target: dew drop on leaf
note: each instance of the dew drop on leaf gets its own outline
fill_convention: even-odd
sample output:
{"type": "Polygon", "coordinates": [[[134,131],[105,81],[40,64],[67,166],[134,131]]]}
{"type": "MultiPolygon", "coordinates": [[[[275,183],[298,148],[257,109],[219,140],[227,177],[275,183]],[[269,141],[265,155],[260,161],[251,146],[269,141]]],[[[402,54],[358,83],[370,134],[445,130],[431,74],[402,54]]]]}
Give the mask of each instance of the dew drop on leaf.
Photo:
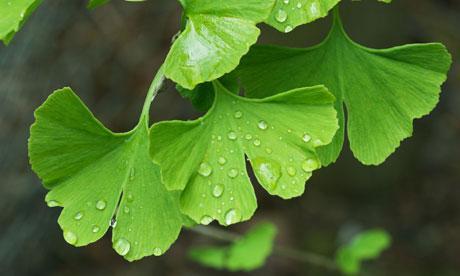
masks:
{"type": "Polygon", "coordinates": [[[130,251],[131,245],[129,241],[123,238],[121,238],[117,240],[113,246],[113,247],[118,254],[122,256],[125,256],[130,251]]]}
{"type": "Polygon", "coordinates": [[[287,19],[288,15],[286,11],[282,9],[279,9],[275,17],[276,20],[281,23],[285,22],[287,19]]]}
{"type": "Polygon", "coordinates": [[[311,172],[316,169],[318,169],[319,165],[317,161],[313,159],[308,159],[302,162],[302,169],[306,172],[311,172]]]}
{"type": "Polygon", "coordinates": [[[131,194],[133,193],[128,193],[127,196],[127,200],[128,202],[132,202],[134,199],[133,195],[131,194]]]}
{"type": "Polygon", "coordinates": [[[133,169],[132,167],[130,171],[129,178],[132,182],[133,181],[135,177],[135,171],[134,166],[133,169]]]}
{"type": "Polygon", "coordinates": [[[212,172],[212,168],[208,163],[204,162],[200,164],[198,171],[199,174],[205,177],[208,177],[212,172]]]}
{"type": "Polygon", "coordinates": [[[128,214],[130,212],[130,208],[127,206],[125,206],[123,210],[124,210],[124,213],[128,214]]]}
{"type": "Polygon", "coordinates": [[[75,233],[74,233],[70,231],[64,231],[64,233],[63,235],[66,242],[72,245],[74,245],[76,244],[78,239],[75,233]]]}
{"type": "Polygon", "coordinates": [[[307,134],[304,134],[302,138],[303,141],[307,143],[311,140],[311,136],[307,134]]]}
{"type": "Polygon", "coordinates": [[[77,212],[74,217],[75,220],[81,220],[83,217],[83,213],[81,212],[77,212]]]}
{"type": "Polygon", "coordinates": [[[228,139],[232,140],[236,140],[237,138],[237,134],[235,132],[231,131],[230,131],[227,136],[228,138],[228,139]]]}
{"type": "Polygon", "coordinates": [[[263,120],[262,120],[258,122],[258,128],[262,130],[266,130],[268,127],[267,123],[263,120]]]}
{"type": "Polygon", "coordinates": [[[231,178],[234,178],[238,176],[238,170],[234,168],[233,168],[229,170],[227,175],[231,178]]]}
{"type": "Polygon", "coordinates": [[[95,225],[92,227],[92,232],[95,233],[99,232],[100,228],[99,226],[95,225]]]}
{"type": "Polygon", "coordinates": [[[255,174],[256,174],[260,182],[270,190],[272,191],[275,190],[279,179],[281,176],[281,167],[278,162],[267,158],[259,157],[255,158],[253,162],[255,174]]]}
{"type": "Polygon", "coordinates": [[[242,118],[243,114],[241,111],[236,111],[234,115],[234,118],[238,119],[242,118]]]}
{"type": "Polygon", "coordinates": [[[221,166],[222,165],[226,164],[227,161],[225,157],[219,157],[218,162],[221,166]]]}
{"type": "Polygon", "coordinates": [[[259,139],[255,139],[253,143],[255,147],[256,146],[260,146],[261,145],[261,141],[259,139]]]}
{"type": "Polygon", "coordinates": [[[153,253],[155,256],[160,256],[162,254],[162,250],[161,249],[157,247],[158,248],[154,248],[153,253]]]}
{"type": "Polygon", "coordinates": [[[271,148],[267,148],[265,149],[266,153],[271,154],[273,152],[271,148]]]}
{"type": "Polygon", "coordinates": [[[313,144],[315,147],[320,146],[323,144],[321,140],[319,139],[315,139],[313,142],[313,144]]]}
{"type": "Polygon", "coordinates": [[[115,228],[117,224],[117,220],[114,218],[112,218],[109,223],[109,225],[113,228],[115,228]]]}
{"type": "Polygon", "coordinates": [[[106,207],[106,202],[103,200],[98,200],[96,203],[96,208],[99,210],[104,210],[106,207]]]}
{"type": "Polygon", "coordinates": [[[225,213],[225,224],[228,225],[236,223],[240,221],[241,220],[241,216],[240,212],[236,209],[233,209],[233,208],[229,210],[225,213]]]}
{"type": "Polygon", "coordinates": [[[221,196],[222,195],[224,190],[224,186],[221,184],[218,184],[214,185],[212,192],[212,195],[217,198],[221,196]]]}
{"type": "Polygon", "coordinates": [[[246,134],[245,137],[246,140],[251,140],[253,138],[251,134],[246,134]]]}
{"type": "Polygon", "coordinates": [[[206,215],[202,217],[200,221],[201,224],[204,225],[209,225],[213,220],[213,218],[209,216],[206,215]]]}
{"type": "Polygon", "coordinates": [[[293,29],[293,27],[289,25],[288,24],[285,28],[284,32],[287,33],[291,32],[293,29]]]}
{"type": "Polygon", "coordinates": [[[294,167],[290,166],[288,168],[287,166],[287,171],[288,175],[293,176],[297,175],[296,174],[296,169],[294,167]]]}
{"type": "Polygon", "coordinates": [[[284,0],[284,2],[283,0],[284,4],[289,4],[290,0],[284,0]]]}
{"type": "Polygon", "coordinates": [[[302,3],[300,2],[298,2],[296,6],[298,9],[302,8],[302,3]]]}

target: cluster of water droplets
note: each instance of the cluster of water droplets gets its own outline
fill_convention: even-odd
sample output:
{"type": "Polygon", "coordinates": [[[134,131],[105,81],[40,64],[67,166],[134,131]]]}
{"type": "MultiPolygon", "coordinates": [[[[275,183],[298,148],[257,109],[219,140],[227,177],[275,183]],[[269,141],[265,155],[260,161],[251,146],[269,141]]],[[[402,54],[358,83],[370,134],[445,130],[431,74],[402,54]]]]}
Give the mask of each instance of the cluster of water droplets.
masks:
{"type": "Polygon", "coordinates": [[[280,8],[276,11],[274,16],[275,20],[279,23],[286,24],[284,28],[285,33],[291,32],[293,30],[293,26],[289,22],[290,16],[290,12],[294,13],[299,11],[306,13],[311,18],[317,18],[319,15],[319,3],[315,0],[308,4],[303,4],[302,0],[282,0],[283,3],[280,8]]]}

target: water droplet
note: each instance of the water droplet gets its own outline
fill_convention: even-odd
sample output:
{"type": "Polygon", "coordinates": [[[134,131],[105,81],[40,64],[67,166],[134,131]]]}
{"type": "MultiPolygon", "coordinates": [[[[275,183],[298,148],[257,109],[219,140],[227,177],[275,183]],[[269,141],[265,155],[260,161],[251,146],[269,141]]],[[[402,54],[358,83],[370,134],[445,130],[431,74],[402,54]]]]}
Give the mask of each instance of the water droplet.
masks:
{"type": "Polygon", "coordinates": [[[231,198],[230,196],[230,201],[233,201],[234,199],[233,195],[231,198]]]}
{"type": "Polygon", "coordinates": [[[213,196],[217,198],[221,196],[222,195],[224,190],[224,186],[221,184],[218,184],[214,185],[212,192],[213,196]]]}
{"type": "Polygon", "coordinates": [[[133,193],[128,193],[127,196],[127,200],[128,202],[132,202],[134,199],[133,195],[131,194],[133,193]]]}
{"type": "Polygon", "coordinates": [[[126,214],[130,212],[130,208],[127,206],[125,206],[123,210],[124,210],[124,214],[125,212],[126,214]]]}
{"type": "Polygon", "coordinates": [[[287,130],[288,133],[292,133],[292,130],[290,129],[287,130]]]}
{"type": "Polygon", "coordinates": [[[304,134],[302,138],[303,141],[307,143],[311,140],[311,136],[307,134],[304,134]]]}
{"type": "Polygon", "coordinates": [[[287,171],[288,175],[293,176],[297,175],[296,174],[296,169],[293,167],[289,166],[288,168],[287,166],[287,171]]]}
{"type": "Polygon", "coordinates": [[[311,172],[319,168],[319,164],[316,160],[312,159],[308,159],[302,162],[302,169],[306,172],[311,172]]]}
{"type": "Polygon", "coordinates": [[[313,142],[313,145],[316,147],[320,146],[324,143],[319,139],[315,139],[313,142]]]}
{"type": "Polygon", "coordinates": [[[51,201],[47,201],[47,206],[50,207],[57,207],[62,205],[57,201],[55,200],[49,200],[51,201]]]}
{"type": "Polygon", "coordinates": [[[96,203],[96,208],[99,210],[104,210],[106,207],[106,202],[103,200],[98,200],[96,203]]]}
{"type": "Polygon", "coordinates": [[[293,27],[289,25],[288,24],[285,28],[284,32],[287,33],[291,32],[293,29],[293,27]]]}
{"type": "Polygon", "coordinates": [[[255,147],[256,146],[260,146],[261,145],[261,141],[259,139],[255,139],[253,143],[255,147]]]}
{"type": "Polygon", "coordinates": [[[96,225],[95,224],[92,228],[92,232],[95,233],[96,233],[100,231],[100,227],[96,225]]]}
{"type": "Polygon", "coordinates": [[[241,220],[241,216],[240,212],[236,209],[231,209],[227,211],[225,215],[225,224],[228,225],[236,223],[240,221],[241,220]]]}
{"type": "Polygon", "coordinates": [[[271,148],[267,148],[265,149],[266,153],[271,154],[272,153],[272,149],[271,148]]]}
{"type": "Polygon", "coordinates": [[[222,165],[226,164],[227,161],[225,157],[219,157],[218,162],[221,166],[222,165]]]}
{"type": "Polygon", "coordinates": [[[289,4],[290,0],[283,0],[284,4],[289,4]]]}
{"type": "Polygon", "coordinates": [[[74,217],[75,220],[81,220],[83,217],[85,215],[81,212],[77,212],[74,217]]]}
{"type": "Polygon", "coordinates": [[[135,171],[134,167],[132,168],[131,168],[129,176],[129,178],[132,182],[135,178],[135,171]]]}
{"type": "Polygon", "coordinates": [[[251,140],[253,138],[251,134],[246,134],[245,137],[246,140],[251,140]]]}
{"type": "Polygon", "coordinates": [[[129,241],[123,238],[121,238],[117,240],[113,246],[114,249],[119,255],[124,256],[130,251],[130,248],[131,246],[129,241]]]}
{"type": "Polygon", "coordinates": [[[222,136],[218,135],[220,136],[217,136],[217,140],[220,141],[222,140],[222,136]]]}
{"type": "Polygon", "coordinates": [[[236,111],[234,114],[234,118],[238,119],[242,118],[243,114],[241,111],[236,111]]]}
{"type": "Polygon", "coordinates": [[[199,174],[205,177],[208,177],[212,172],[212,168],[208,163],[204,162],[205,163],[201,163],[199,168],[198,171],[199,174]]]}
{"type": "Polygon", "coordinates": [[[213,220],[213,218],[209,216],[205,215],[201,218],[200,223],[203,225],[209,225],[213,220]]]}
{"type": "Polygon", "coordinates": [[[234,168],[233,168],[228,171],[228,175],[230,178],[234,178],[238,176],[238,170],[234,168]]]}
{"type": "Polygon", "coordinates": [[[287,19],[288,15],[286,11],[282,9],[279,9],[275,17],[276,20],[281,23],[285,22],[287,19]]]}
{"type": "Polygon", "coordinates": [[[161,249],[157,247],[158,248],[154,248],[153,253],[155,256],[160,256],[162,254],[162,250],[161,249]]]}
{"type": "Polygon", "coordinates": [[[254,171],[257,177],[261,184],[271,191],[275,190],[279,179],[281,176],[281,166],[276,161],[272,160],[262,157],[258,157],[253,160],[254,171]]]}
{"type": "Polygon", "coordinates": [[[300,2],[298,2],[296,6],[296,7],[300,9],[301,7],[302,9],[302,3],[300,2]]]}
{"type": "Polygon", "coordinates": [[[262,130],[266,130],[268,127],[267,123],[263,120],[262,120],[258,122],[258,128],[262,130]]]}
{"type": "Polygon", "coordinates": [[[315,2],[311,4],[310,8],[310,12],[312,16],[317,16],[319,15],[318,6],[317,8],[317,3],[315,2]]]}
{"type": "Polygon", "coordinates": [[[235,132],[231,131],[230,131],[227,136],[228,138],[228,139],[232,140],[236,140],[237,138],[237,134],[235,132]]]}
{"type": "Polygon", "coordinates": [[[78,239],[75,233],[74,233],[70,231],[64,231],[63,236],[66,242],[72,245],[74,245],[76,244],[78,239]]]}
{"type": "Polygon", "coordinates": [[[282,184],[281,187],[282,190],[285,190],[286,189],[286,185],[282,184]]]}

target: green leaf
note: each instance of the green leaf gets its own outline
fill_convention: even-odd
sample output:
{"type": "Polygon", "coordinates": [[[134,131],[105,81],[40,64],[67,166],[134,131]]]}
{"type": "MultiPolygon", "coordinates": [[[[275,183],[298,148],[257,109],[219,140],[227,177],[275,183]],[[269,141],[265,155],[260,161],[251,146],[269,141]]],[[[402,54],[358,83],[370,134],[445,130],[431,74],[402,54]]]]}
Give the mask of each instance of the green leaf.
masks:
{"type": "Polygon", "coordinates": [[[361,266],[361,262],[378,258],[382,251],[386,250],[391,244],[391,236],[386,231],[378,229],[373,229],[360,233],[355,236],[351,242],[339,248],[336,254],[336,262],[341,271],[346,274],[357,274],[360,270],[361,266]]]}
{"type": "Polygon", "coordinates": [[[11,41],[16,32],[18,32],[24,23],[33,11],[41,4],[42,0],[2,0],[0,3],[0,38],[4,43],[6,45],[11,41]]]}
{"type": "Polygon", "coordinates": [[[269,223],[263,223],[256,226],[249,231],[242,237],[229,246],[225,247],[211,247],[193,248],[188,252],[191,259],[205,266],[212,267],[218,269],[227,269],[233,271],[237,271],[241,270],[250,271],[263,266],[266,260],[270,255],[273,249],[273,245],[277,230],[273,224],[269,223]]]}
{"type": "Polygon", "coordinates": [[[126,133],[113,133],[104,127],[91,113],[70,88],[64,88],[53,93],[48,99],[35,113],[36,121],[31,128],[31,136],[29,142],[29,152],[32,168],[42,180],[46,188],[51,189],[45,199],[50,207],[64,207],[58,221],[63,231],[65,240],[75,246],[84,246],[101,238],[107,231],[112,218],[116,219],[112,236],[114,249],[128,260],[136,260],[148,255],[162,255],[176,239],[180,231],[182,223],[182,216],[179,210],[179,193],[167,191],[161,181],[159,168],[151,160],[149,156],[148,119],[144,116],[134,130],[126,133]]]}
{"type": "Polygon", "coordinates": [[[332,144],[319,150],[323,165],[328,165],[336,160],[343,146],[345,121],[343,104],[347,109],[348,120],[347,124],[348,136],[353,153],[363,164],[380,164],[399,146],[400,141],[412,135],[413,128],[412,121],[429,113],[437,105],[441,85],[446,79],[446,75],[451,63],[451,58],[445,47],[438,43],[406,45],[383,50],[371,49],[358,45],[349,38],[342,27],[337,10],[332,29],[325,41],[314,47],[303,49],[298,49],[270,46],[256,46],[242,61],[242,66],[237,70],[248,97],[264,97],[273,95],[273,93],[299,87],[323,84],[328,87],[337,99],[336,105],[341,127],[332,144]]]}
{"type": "Polygon", "coordinates": [[[111,0],[89,0],[88,5],[87,3],[87,8],[89,9],[93,9],[103,5],[109,2],[111,0]]]}
{"type": "Polygon", "coordinates": [[[233,70],[238,64],[242,56],[248,52],[250,46],[254,44],[261,32],[255,24],[261,22],[267,18],[273,6],[274,0],[228,0],[224,1],[206,0],[197,1],[193,0],[180,0],[188,19],[185,29],[175,41],[165,61],[165,75],[186,89],[193,89],[197,84],[216,79],[233,70]]]}
{"type": "Polygon", "coordinates": [[[246,170],[245,155],[249,159],[258,180],[269,193],[286,199],[299,196],[304,192],[305,182],[320,165],[314,148],[330,143],[338,127],[335,111],[333,105],[334,97],[322,86],[297,89],[264,99],[248,99],[232,94],[217,81],[213,83],[215,94],[214,104],[206,115],[194,121],[180,121],[160,122],[151,128],[151,155],[154,161],[161,166],[163,180],[167,188],[173,190],[184,190],[181,196],[181,207],[183,212],[198,223],[207,224],[216,218],[223,226],[250,219],[256,208],[255,194],[246,170]]]}
{"type": "Polygon", "coordinates": [[[328,12],[341,0],[277,0],[271,13],[271,14],[265,22],[282,32],[290,32],[296,27],[300,25],[309,23],[323,17],[327,16],[328,12]]]}

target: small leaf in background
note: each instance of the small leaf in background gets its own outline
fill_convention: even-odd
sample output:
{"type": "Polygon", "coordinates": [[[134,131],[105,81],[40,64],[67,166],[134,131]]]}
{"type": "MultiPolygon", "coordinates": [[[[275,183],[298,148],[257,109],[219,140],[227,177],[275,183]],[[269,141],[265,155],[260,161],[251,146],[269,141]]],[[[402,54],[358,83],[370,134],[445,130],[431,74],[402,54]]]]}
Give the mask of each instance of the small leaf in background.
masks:
{"type": "Polygon", "coordinates": [[[335,105],[339,117],[340,129],[331,144],[318,150],[323,165],[328,165],[337,159],[343,147],[346,124],[351,149],[355,157],[364,164],[378,165],[396,150],[402,140],[413,135],[413,120],[430,113],[439,101],[440,87],[446,79],[451,62],[450,54],[442,44],[436,43],[407,45],[380,50],[363,47],[352,41],[345,32],[336,8],[333,26],[328,36],[321,44],[308,48],[298,49],[274,46],[254,46],[248,55],[244,57],[238,70],[241,82],[248,97],[259,98],[270,96],[278,92],[300,87],[323,84],[334,94],[337,100],[335,105]],[[347,109],[347,122],[345,123],[344,104],[347,109]]]}
{"type": "Polygon", "coordinates": [[[282,32],[289,32],[299,25],[306,24],[322,17],[327,16],[328,12],[341,0],[277,0],[271,13],[267,20],[265,22],[282,32]]]}
{"type": "Polygon", "coordinates": [[[144,117],[135,129],[126,133],[113,133],[104,127],[93,115],[69,87],[53,93],[35,113],[36,121],[32,126],[29,142],[29,154],[32,168],[42,180],[45,187],[51,189],[46,196],[46,202],[51,207],[64,207],[58,221],[63,231],[64,238],[70,245],[83,246],[98,240],[107,232],[110,224],[113,228],[112,235],[113,246],[117,253],[130,261],[139,259],[145,256],[163,254],[178,237],[182,224],[182,215],[179,210],[179,193],[167,191],[162,183],[158,166],[153,163],[149,156],[148,119],[144,117]]]}
{"type": "Polygon", "coordinates": [[[165,75],[183,87],[191,90],[198,84],[216,79],[233,70],[239,63],[242,56],[248,52],[250,46],[256,42],[261,31],[255,25],[267,18],[273,6],[274,0],[228,0],[224,1],[206,0],[199,1],[189,0],[180,0],[188,20],[185,29],[175,41],[165,61],[165,75]]]}
{"type": "Polygon", "coordinates": [[[215,219],[222,225],[229,225],[249,219],[253,214],[257,205],[254,191],[247,172],[246,161],[247,157],[260,184],[271,194],[287,199],[303,194],[305,187],[305,181],[311,177],[313,171],[321,167],[315,148],[330,143],[338,127],[336,113],[333,107],[334,97],[322,86],[296,89],[265,99],[247,99],[231,93],[217,81],[213,83],[214,103],[206,115],[194,121],[173,121],[156,123],[151,130],[151,155],[154,161],[161,166],[163,182],[169,190],[183,190],[181,197],[181,210],[198,223],[208,224],[215,219]]]}
{"type": "Polygon", "coordinates": [[[391,236],[386,231],[378,229],[370,230],[358,234],[347,244],[338,249],[336,255],[336,262],[340,270],[344,273],[353,275],[359,273],[362,261],[370,260],[378,258],[381,253],[391,245],[391,236]]]}
{"type": "Polygon", "coordinates": [[[6,45],[11,41],[16,32],[18,32],[24,23],[33,11],[41,4],[42,0],[2,0],[0,3],[0,38],[4,43],[6,45]]]}
{"type": "Polygon", "coordinates": [[[218,269],[227,269],[233,271],[237,271],[241,270],[250,271],[263,266],[266,260],[271,254],[273,249],[275,236],[277,231],[276,226],[270,223],[263,223],[257,225],[247,232],[244,236],[237,240],[229,246],[223,247],[211,247],[193,248],[188,252],[191,259],[205,266],[206,266],[218,269]]]}
{"type": "Polygon", "coordinates": [[[111,0],[89,0],[88,5],[87,3],[87,8],[89,9],[93,9],[103,5],[109,2],[111,0]]]}

